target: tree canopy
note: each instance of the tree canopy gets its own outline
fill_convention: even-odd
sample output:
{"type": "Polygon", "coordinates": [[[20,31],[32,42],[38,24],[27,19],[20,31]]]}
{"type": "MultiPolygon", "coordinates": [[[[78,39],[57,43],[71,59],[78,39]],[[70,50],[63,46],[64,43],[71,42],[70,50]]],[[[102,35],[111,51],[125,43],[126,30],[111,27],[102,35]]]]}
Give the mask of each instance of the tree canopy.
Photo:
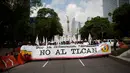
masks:
{"type": "Polygon", "coordinates": [[[113,38],[114,37],[112,33],[114,32],[114,29],[112,28],[114,24],[111,24],[110,26],[110,21],[109,23],[108,18],[105,18],[97,16],[98,17],[93,18],[90,20],[86,21],[84,26],[80,29],[80,33],[83,39],[88,37],[88,34],[91,33],[94,39],[100,39],[109,38],[113,38]]]}
{"type": "Polygon", "coordinates": [[[125,4],[121,6],[116,9],[115,10],[113,13],[112,19],[113,17],[113,22],[115,22],[117,24],[116,29],[118,31],[120,31],[120,35],[121,37],[126,36],[130,36],[130,29],[128,28],[130,23],[130,4],[125,4]]]}
{"type": "Polygon", "coordinates": [[[51,39],[55,36],[53,35],[63,35],[63,31],[60,21],[59,23],[59,18],[57,14],[53,9],[47,8],[43,8],[39,10],[38,13],[37,17],[36,18],[36,34],[40,36],[41,40],[43,36],[46,38],[51,39]]]}
{"type": "Polygon", "coordinates": [[[0,26],[1,32],[0,30],[1,36],[0,40],[0,45],[4,44],[6,42],[14,43],[14,41],[24,41],[26,39],[27,35],[26,33],[28,28],[29,20],[29,9],[30,11],[29,6],[29,1],[27,0],[19,0],[21,1],[17,0],[0,0],[0,10],[1,8],[0,15],[0,26]]]}

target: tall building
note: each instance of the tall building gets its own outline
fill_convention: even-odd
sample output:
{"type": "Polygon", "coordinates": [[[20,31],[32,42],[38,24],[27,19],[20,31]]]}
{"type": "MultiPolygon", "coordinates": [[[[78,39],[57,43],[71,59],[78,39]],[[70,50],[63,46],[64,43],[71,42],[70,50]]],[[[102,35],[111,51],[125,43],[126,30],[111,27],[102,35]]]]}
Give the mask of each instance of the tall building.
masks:
{"type": "Polygon", "coordinates": [[[76,34],[76,23],[75,18],[72,19],[71,30],[71,34],[74,35],[76,34]]]}
{"type": "Polygon", "coordinates": [[[118,7],[126,3],[130,3],[130,0],[103,0],[103,15],[104,17],[108,17],[108,19],[111,23],[112,21],[112,16],[110,16],[107,14],[112,13],[113,13],[114,10],[118,7]]]}
{"type": "Polygon", "coordinates": [[[79,31],[81,28],[81,22],[78,22],[77,29],[77,33],[79,33],[79,31]]]}
{"type": "Polygon", "coordinates": [[[108,16],[108,14],[113,12],[115,9],[116,7],[117,9],[117,0],[103,0],[103,15],[104,17],[108,17],[109,21],[113,22],[112,21],[112,20],[111,16],[108,16]]]}
{"type": "Polygon", "coordinates": [[[81,24],[82,23],[78,22],[78,28],[81,29],[81,24]]]}
{"type": "Polygon", "coordinates": [[[118,7],[126,3],[129,3],[130,1],[130,0],[118,0],[118,7]]]}

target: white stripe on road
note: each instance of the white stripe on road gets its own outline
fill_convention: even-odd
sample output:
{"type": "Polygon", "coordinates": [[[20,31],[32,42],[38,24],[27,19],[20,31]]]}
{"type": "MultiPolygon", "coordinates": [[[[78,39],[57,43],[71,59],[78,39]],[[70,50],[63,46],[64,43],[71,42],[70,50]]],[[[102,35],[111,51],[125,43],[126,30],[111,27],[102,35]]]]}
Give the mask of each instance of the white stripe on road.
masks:
{"type": "Polygon", "coordinates": [[[45,67],[47,65],[48,61],[47,62],[41,67],[45,67]]]}
{"type": "Polygon", "coordinates": [[[82,62],[83,61],[79,59],[80,63],[84,66],[86,65],[82,62]]]}

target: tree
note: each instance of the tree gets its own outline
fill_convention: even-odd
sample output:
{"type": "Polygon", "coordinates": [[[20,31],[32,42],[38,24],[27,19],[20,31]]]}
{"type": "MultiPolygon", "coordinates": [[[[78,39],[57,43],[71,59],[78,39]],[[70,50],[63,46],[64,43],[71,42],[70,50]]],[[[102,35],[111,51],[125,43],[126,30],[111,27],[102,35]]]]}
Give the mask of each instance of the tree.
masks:
{"type": "Polygon", "coordinates": [[[101,39],[106,38],[110,38],[110,35],[112,35],[112,32],[110,31],[112,28],[110,30],[111,25],[110,27],[110,23],[107,18],[103,18],[98,16],[94,18],[93,18],[90,20],[85,22],[85,25],[80,29],[80,33],[83,38],[85,38],[86,37],[87,39],[88,33],[91,33],[94,39],[100,39],[103,38],[101,39]]]}
{"type": "Polygon", "coordinates": [[[46,38],[51,39],[55,36],[53,35],[63,35],[63,31],[60,21],[59,23],[59,18],[57,14],[53,9],[47,8],[43,8],[39,10],[38,13],[37,17],[36,18],[36,34],[38,34],[42,41],[42,37],[44,36],[46,38]]]}
{"type": "Polygon", "coordinates": [[[83,40],[86,39],[87,39],[89,32],[89,27],[87,30],[86,26],[84,26],[79,30],[79,34],[80,33],[83,40]]]}
{"type": "Polygon", "coordinates": [[[110,12],[109,11],[108,16],[112,16],[112,13],[110,12]]]}
{"type": "Polygon", "coordinates": [[[26,34],[28,30],[26,29],[28,29],[29,19],[29,9],[30,11],[29,6],[29,1],[27,0],[19,0],[21,1],[17,0],[0,0],[0,10],[1,8],[0,14],[1,18],[0,16],[0,24],[1,32],[0,30],[1,36],[0,40],[1,39],[0,43],[2,44],[7,41],[8,42],[12,43],[16,40],[18,40],[18,42],[20,41],[24,41],[27,36],[27,34],[26,34]]]}
{"type": "Polygon", "coordinates": [[[10,29],[8,28],[9,24],[10,23],[8,23],[11,17],[12,11],[8,6],[7,2],[4,0],[0,0],[0,10],[1,8],[0,15],[0,32],[1,36],[0,41],[1,39],[0,44],[0,46],[4,44],[3,43],[6,41],[7,37],[6,39],[7,35],[7,34],[9,31],[5,29],[10,29]]]}
{"type": "Polygon", "coordinates": [[[118,31],[120,31],[120,35],[121,37],[126,36],[130,36],[129,33],[130,35],[130,29],[128,28],[130,23],[129,19],[130,21],[130,4],[125,4],[123,5],[122,6],[117,8],[118,9],[115,9],[113,13],[113,17],[111,18],[113,18],[113,22],[115,22],[117,24],[116,29],[118,31]]]}
{"type": "Polygon", "coordinates": [[[119,37],[118,36],[118,31],[115,30],[115,28],[116,24],[114,23],[110,23],[110,25],[108,27],[110,28],[106,29],[107,34],[106,32],[106,37],[109,38],[119,37]]]}

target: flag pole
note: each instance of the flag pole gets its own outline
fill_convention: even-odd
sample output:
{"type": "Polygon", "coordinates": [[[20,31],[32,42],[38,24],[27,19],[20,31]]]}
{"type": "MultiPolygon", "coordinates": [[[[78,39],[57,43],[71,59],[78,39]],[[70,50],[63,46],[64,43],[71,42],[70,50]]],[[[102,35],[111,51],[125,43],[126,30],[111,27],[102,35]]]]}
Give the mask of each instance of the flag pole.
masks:
{"type": "Polygon", "coordinates": [[[46,37],[46,48],[48,46],[48,42],[46,37]]]}

